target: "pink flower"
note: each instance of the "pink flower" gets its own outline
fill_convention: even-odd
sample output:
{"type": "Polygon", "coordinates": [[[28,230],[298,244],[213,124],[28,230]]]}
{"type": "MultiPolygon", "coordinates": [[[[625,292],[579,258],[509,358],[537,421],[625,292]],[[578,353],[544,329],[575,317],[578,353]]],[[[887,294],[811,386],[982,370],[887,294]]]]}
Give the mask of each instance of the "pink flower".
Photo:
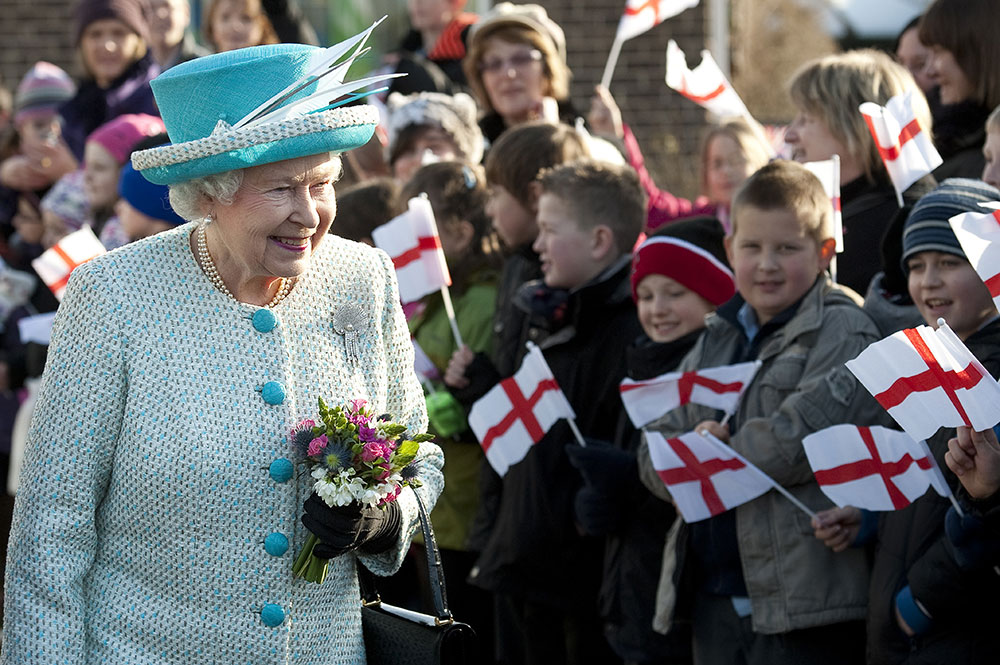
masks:
{"type": "Polygon", "coordinates": [[[376,481],[383,482],[388,479],[391,474],[391,470],[387,467],[383,467],[383,470],[376,475],[376,481]]]}
{"type": "Polygon", "coordinates": [[[394,493],[388,495],[381,500],[380,499],[379,505],[384,505],[396,500],[396,499],[402,490],[402,486],[396,486],[394,493]]]}
{"type": "Polygon", "coordinates": [[[365,442],[370,442],[377,441],[377,432],[375,428],[368,427],[364,424],[358,424],[358,432],[360,441],[365,442]]]}
{"type": "Polygon", "coordinates": [[[328,437],[324,434],[311,440],[308,447],[308,456],[315,456],[321,453],[326,447],[328,443],[328,437]]]}
{"type": "Polygon", "coordinates": [[[363,462],[372,462],[380,457],[384,457],[384,451],[382,446],[375,442],[369,442],[364,444],[361,455],[363,462]]]}

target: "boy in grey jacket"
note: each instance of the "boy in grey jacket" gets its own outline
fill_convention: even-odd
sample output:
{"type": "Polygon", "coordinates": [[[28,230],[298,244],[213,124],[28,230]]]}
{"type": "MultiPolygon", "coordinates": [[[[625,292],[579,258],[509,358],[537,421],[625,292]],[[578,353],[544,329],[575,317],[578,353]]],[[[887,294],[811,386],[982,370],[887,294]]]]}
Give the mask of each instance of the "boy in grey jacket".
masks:
{"type": "MultiPolygon", "coordinates": [[[[738,294],[707,319],[706,332],[678,368],[681,372],[757,359],[763,363],[727,427],[720,425],[718,411],[692,404],[674,410],[650,427],[668,436],[704,429],[719,437],[815,511],[829,506],[814,480],[800,441],[808,434],[835,424],[878,422],[880,407],[842,366],[879,337],[873,322],[860,308],[857,294],[833,284],[825,273],[834,254],[831,206],[820,182],[800,165],[776,160],[751,176],[733,199],[733,232],[726,240],[727,253],[734,272],[738,294]]],[[[696,664],[850,663],[863,661],[868,569],[863,553],[837,558],[813,538],[808,516],[774,491],[727,512],[694,524],[677,524],[668,536],[658,598],[656,627],[665,632],[674,620],[692,620],[696,664]]],[[[639,452],[640,471],[649,489],[666,501],[671,498],[652,466],[645,442],[639,452]]]]}

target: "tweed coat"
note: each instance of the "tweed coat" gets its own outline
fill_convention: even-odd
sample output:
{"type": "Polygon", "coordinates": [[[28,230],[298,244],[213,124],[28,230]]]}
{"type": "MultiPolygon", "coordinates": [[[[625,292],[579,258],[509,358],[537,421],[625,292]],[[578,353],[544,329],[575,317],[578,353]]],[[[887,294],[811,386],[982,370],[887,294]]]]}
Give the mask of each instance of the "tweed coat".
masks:
{"type": "MultiPolygon", "coordinates": [[[[312,481],[295,461],[286,433],[298,420],[315,415],[319,395],[332,405],[360,397],[419,432],[426,427],[425,401],[412,369],[412,351],[390,260],[377,250],[330,235],[320,245],[305,276],[274,310],[275,327],[259,307],[235,302],[214,288],[199,268],[189,248],[191,223],[96,258],[73,272],[54,327],[48,362],[29,440],[9,545],[2,664],[125,663],[132,665],[271,663],[364,664],[355,555],[334,558],[327,581],[321,586],[291,577],[292,561],[308,534],[298,518],[312,481]],[[334,332],[333,317],[351,307],[362,313],[359,361],[348,360],[345,335],[334,332]]],[[[389,574],[399,566],[417,522],[412,489],[400,494],[404,529],[397,550],[360,560],[377,574],[389,574]]],[[[441,490],[443,457],[435,444],[422,444],[418,459],[423,486],[419,491],[429,510],[441,490]]]]}

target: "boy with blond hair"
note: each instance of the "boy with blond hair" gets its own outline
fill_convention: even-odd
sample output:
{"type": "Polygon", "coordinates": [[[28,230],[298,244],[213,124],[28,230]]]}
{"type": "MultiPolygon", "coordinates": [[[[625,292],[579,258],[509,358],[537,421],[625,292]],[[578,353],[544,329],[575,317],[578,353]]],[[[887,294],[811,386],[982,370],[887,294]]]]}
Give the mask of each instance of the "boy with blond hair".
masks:
{"type": "MultiPolygon", "coordinates": [[[[720,425],[718,412],[692,403],[671,412],[649,427],[671,437],[695,430],[709,430],[814,510],[830,505],[815,482],[801,443],[806,435],[834,424],[875,422],[881,409],[842,365],[878,339],[875,326],[859,306],[856,295],[833,284],[826,272],[834,253],[831,206],[818,179],[797,163],[775,160],[752,175],[735,195],[732,210],[733,231],[725,242],[738,293],[706,320],[706,332],[677,369],[684,371],[755,360],[762,363],[727,426],[720,425]]],[[[727,512],[690,525],[678,522],[668,537],[654,626],[665,633],[674,621],[692,621],[694,658],[699,665],[741,662],[751,665],[863,662],[864,619],[867,601],[867,562],[860,551],[839,559],[812,537],[808,516],[774,491],[727,512]]],[[[640,472],[648,488],[666,501],[671,498],[651,463],[645,442],[639,452],[640,472]]]]}
{"type": "MultiPolygon", "coordinates": [[[[576,412],[576,424],[585,437],[612,440],[621,407],[617,387],[624,375],[626,346],[640,333],[630,286],[630,252],[645,221],[645,196],[633,170],[585,159],[542,171],[538,180],[538,234],[533,246],[541,260],[543,280],[523,285],[514,301],[526,315],[523,334],[538,343],[559,385],[576,412]]],[[[596,602],[601,576],[602,540],[581,535],[574,521],[573,500],[583,481],[567,457],[566,445],[578,445],[568,425],[561,420],[504,476],[496,522],[474,572],[475,583],[497,594],[498,641],[502,663],[613,663],[617,660],[604,640],[596,602]]]]}

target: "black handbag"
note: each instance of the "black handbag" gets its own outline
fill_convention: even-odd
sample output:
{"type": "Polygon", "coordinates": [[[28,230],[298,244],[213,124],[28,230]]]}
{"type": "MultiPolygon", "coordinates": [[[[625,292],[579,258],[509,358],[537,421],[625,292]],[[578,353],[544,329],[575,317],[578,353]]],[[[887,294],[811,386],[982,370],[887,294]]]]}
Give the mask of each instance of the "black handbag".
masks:
{"type": "Polygon", "coordinates": [[[358,576],[361,593],[363,634],[368,665],[464,665],[473,663],[476,635],[468,624],[455,621],[447,605],[445,579],[440,555],[429,519],[419,496],[415,493],[427,557],[430,583],[435,615],[429,615],[411,611],[382,603],[374,584],[374,575],[362,565],[358,564],[358,576]]]}

